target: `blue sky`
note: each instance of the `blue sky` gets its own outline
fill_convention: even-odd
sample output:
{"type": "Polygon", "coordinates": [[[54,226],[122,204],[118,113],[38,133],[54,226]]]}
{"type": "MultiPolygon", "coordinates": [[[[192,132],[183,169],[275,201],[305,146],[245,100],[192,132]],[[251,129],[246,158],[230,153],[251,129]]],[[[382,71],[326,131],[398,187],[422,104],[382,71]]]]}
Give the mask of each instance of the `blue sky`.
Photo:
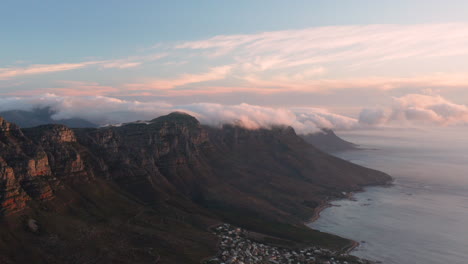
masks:
{"type": "MultiPolygon", "coordinates": [[[[187,105],[200,104],[216,104],[228,107],[245,104],[255,107],[286,108],[295,113],[302,112],[323,116],[328,113],[325,126],[337,126],[338,115],[343,116],[343,128],[353,127],[363,113],[372,117],[372,122],[363,119],[364,123],[388,123],[398,119],[443,125],[468,121],[468,64],[468,1],[379,0],[273,1],[260,0],[220,1],[32,1],[13,1],[5,0],[0,9],[0,50],[0,96],[4,100],[22,97],[31,100],[78,100],[98,96],[126,101],[135,100],[184,109],[201,109],[187,105]]],[[[5,100],[3,108],[11,107],[5,100]]]]}

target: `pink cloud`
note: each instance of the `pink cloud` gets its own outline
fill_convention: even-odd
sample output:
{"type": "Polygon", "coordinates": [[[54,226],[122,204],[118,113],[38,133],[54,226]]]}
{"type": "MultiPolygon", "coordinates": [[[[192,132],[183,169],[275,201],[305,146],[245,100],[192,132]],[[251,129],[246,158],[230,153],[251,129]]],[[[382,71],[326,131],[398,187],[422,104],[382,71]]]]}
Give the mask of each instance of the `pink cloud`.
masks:
{"type": "Polygon", "coordinates": [[[248,76],[244,79],[253,87],[257,87],[280,88],[276,91],[320,92],[336,89],[363,88],[367,88],[384,90],[388,90],[411,87],[437,88],[444,87],[468,88],[468,73],[440,73],[438,74],[413,76],[411,77],[368,77],[354,78],[332,79],[323,79],[303,80],[294,77],[295,75],[290,76],[284,75],[263,79],[256,76],[248,76]]]}
{"type": "Polygon", "coordinates": [[[468,59],[468,23],[449,23],[447,24],[390,25],[358,25],[319,27],[297,30],[288,30],[239,35],[221,35],[206,39],[179,44],[176,49],[193,52],[191,56],[223,60],[233,60],[233,71],[238,79],[248,82],[250,87],[259,88],[263,87],[270,88],[274,87],[287,91],[321,92],[328,89],[363,88],[389,90],[407,86],[452,87],[466,88],[468,67],[459,67],[459,74],[449,71],[454,64],[460,64],[468,59]],[[300,75],[308,69],[327,69],[308,76],[300,75]],[[414,76],[406,76],[402,69],[409,67],[408,65],[414,66],[411,71],[414,76]],[[439,63],[450,58],[450,66],[445,62],[439,63]]]}
{"type": "Polygon", "coordinates": [[[281,92],[283,91],[278,89],[272,88],[261,88],[247,87],[225,86],[210,86],[208,87],[199,88],[187,90],[166,90],[162,91],[157,95],[164,96],[182,96],[205,95],[229,94],[237,93],[244,93],[267,94],[271,94],[281,92]]]}
{"type": "Polygon", "coordinates": [[[109,86],[104,86],[94,82],[88,82],[66,81],[61,81],[60,84],[64,86],[59,88],[50,88],[44,89],[44,92],[58,95],[63,96],[90,96],[107,95],[119,92],[119,89],[109,86]]]}
{"type": "Polygon", "coordinates": [[[225,66],[213,67],[208,72],[197,74],[185,74],[181,75],[176,78],[172,79],[157,79],[146,83],[136,84],[129,84],[125,86],[133,90],[165,90],[189,84],[200,83],[214,80],[218,80],[223,79],[228,75],[232,68],[229,64],[225,66]]]}
{"type": "Polygon", "coordinates": [[[219,85],[213,86],[199,85],[195,85],[189,89],[176,89],[176,87],[192,83],[195,80],[199,81],[204,80],[214,80],[214,78],[182,78],[137,84],[129,84],[124,86],[135,94],[141,94],[167,96],[176,96],[207,95],[237,93],[268,94],[286,93],[290,92],[309,93],[322,93],[334,90],[364,88],[370,89],[387,90],[402,89],[410,87],[424,87],[424,89],[438,88],[442,87],[449,88],[468,88],[468,74],[457,73],[449,74],[440,74],[405,77],[375,77],[359,78],[337,79],[317,79],[315,74],[321,75],[324,70],[319,68],[314,69],[309,72],[301,72],[290,75],[285,75],[281,74],[274,77],[263,79],[257,76],[248,76],[244,77],[245,84],[235,86],[219,85]]]}
{"type": "Polygon", "coordinates": [[[231,55],[235,54],[239,58],[245,60],[252,60],[248,58],[264,57],[271,61],[271,53],[277,61],[300,61],[305,59],[311,62],[345,61],[351,59],[365,60],[372,58],[376,60],[391,60],[412,57],[450,56],[460,54],[468,54],[468,24],[462,23],[450,23],[452,24],[388,25],[360,25],[319,27],[297,30],[274,31],[248,35],[220,35],[208,39],[183,43],[177,46],[178,49],[207,50],[213,50],[218,56],[231,55]]]}
{"type": "Polygon", "coordinates": [[[61,87],[48,88],[44,88],[31,90],[10,92],[6,93],[2,93],[2,95],[7,96],[35,96],[45,94],[54,94],[60,96],[99,96],[113,94],[118,93],[120,90],[114,87],[101,85],[95,82],[89,82],[67,81],[60,81],[56,83],[61,87]]]}
{"type": "Polygon", "coordinates": [[[118,61],[114,61],[116,62],[111,62],[103,64],[102,67],[105,68],[116,68],[121,69],[132,68],[140,66],[143,63],[141,62],[134,62],[118,61]]]}
{"type": "Polygon", "coordinates": [[[155,53],[157,54],[153,54],[141,56],[132,56],[125,59],[111,60],[104,61],[101,63],[101,67],[106,69],[110,68],[123,69],[132,68],[140,66],[146,62],[150,62],[158,60],[167,56],[169,54],[165,53],[155,53]]]}
{"type": "Polygon", "coordinates": [[[155,61],[164,57],[168,54],[161,53],[159,54],[152,54],[144,56],[135,56],[124,59],[112,60],[91,61],[87,61],[78,63],[70,63],[48,64],[34,64],[29,66],[23,67],[18,67],[0,68],[0,80],[5,80],[17,77],[50,73],[74,70],[88,67],[93,66],[101,66],[101,68],[106,69],[114,68],[121,69],[131,68],[139,66],[145,62],[155,61]]]}
{"type": "Polygon", "coordinates": [[[8,79],[19,76],[29,75],[33,75],[47,73],[65,71],[73,70],[83,68],[90,65],[94,65],[100,63],[96,61],[89,61],[91,62],[74,63],[52,64],[40,64],[32,65],[27,67],[19,68],[21,67],[9,68],[0,68],[0,80],[4,79],[8,79]]]}

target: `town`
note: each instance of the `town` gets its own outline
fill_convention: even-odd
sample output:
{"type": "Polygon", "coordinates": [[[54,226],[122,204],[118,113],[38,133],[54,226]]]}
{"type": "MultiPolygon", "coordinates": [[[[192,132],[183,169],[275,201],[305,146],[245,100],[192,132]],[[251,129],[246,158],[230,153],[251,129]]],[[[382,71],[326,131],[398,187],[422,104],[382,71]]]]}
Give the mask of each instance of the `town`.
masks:
{"type": "Polygon", "coordinates": [[[273,246],[262,243],[256,242],[249,238],[248,231],[225,223],[214,228],[213,231],[219,238],[219,250],[217,255],[203,262],[205,264],[371,264],[375,263],[367,260],[363,260],[356,257],[322,248],[316,247],[311,247],[299,249],[293,249],[273,246]]]}

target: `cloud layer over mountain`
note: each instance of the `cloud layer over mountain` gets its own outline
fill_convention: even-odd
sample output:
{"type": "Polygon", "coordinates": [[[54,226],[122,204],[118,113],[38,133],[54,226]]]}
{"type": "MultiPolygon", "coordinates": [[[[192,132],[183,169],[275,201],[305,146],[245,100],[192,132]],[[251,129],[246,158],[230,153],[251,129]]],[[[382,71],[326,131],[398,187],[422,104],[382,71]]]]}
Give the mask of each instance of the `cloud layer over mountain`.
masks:
{"type": "Polygon", "coordinates": [[[49,107],[54,110],[53,119],[83,118],[100,125],[121,123],[139,120],[146,120],[175,111],[181,111],[186,112],[196,117],[204,124],[217,126],[228,123],[241,125],[250,129],[280,125],[285,125],[294,127],[298,133],[308,133],[317,131],[321,128],[329,128],[337,130],[345,130],[367,128],[379,126],[456,125],[468,123],[468,106],[453,103],[437,95],[410,94],[393,99],[393,106],[386,108],[363,109],[358,118],[354,118],[334,113],[322,108],[304,107],[277,108],[247,104],[227,105],[212,103],[198,103],[182,105],[175,105],[159,101],[144,102],[133,100],[124,100],[116,98],[101,96],[59,96],[52,94],[45,94],[40,96],[30,97],[12,97],[0,98],[0,112],[10,110],[32,110],[36,108],[49,107]]]}
{"type": "Polygon", "coordinates": [[[218,126],[226,123],[237,124],[250,129],[256,129],[262,127],[269,127],[277,125],[286,125],[294,127],[300,133],[308,133],[316,131],[323,127],[342,129],[349,129],[357,126],[357,120],[355,119],[331,113],[324,109],[307,107],[301,108],[275,108],[245,104],[231,105],[224,105],[212,103],[201,103],[182,105],[173,105],[157,101],[149,102],[133,101],[101,96],[71,96],[69,97],[46,94],[41,96],[31,97],[12,97],[0,99],[0,111],[15,110],[34,110],[34,108],[51,107],[55,112],[52,119],[83,118],[100,125],[111,124],[151,119],[175,111],[183,111],[195,116],[204,124],[218,126]]]}

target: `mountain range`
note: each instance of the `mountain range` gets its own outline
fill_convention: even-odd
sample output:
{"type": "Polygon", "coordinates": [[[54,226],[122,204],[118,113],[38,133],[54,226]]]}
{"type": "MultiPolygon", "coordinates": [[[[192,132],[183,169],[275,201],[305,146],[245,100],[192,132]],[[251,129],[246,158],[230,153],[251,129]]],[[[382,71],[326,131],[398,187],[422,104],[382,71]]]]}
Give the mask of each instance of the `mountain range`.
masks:
{"type": "Polygon", "coordinates": [[[58,123],[28,128],[23,128],[0,118],[0,245],[0,263],[154,263],[156,258],[162,263],[200,263],[201,259],[216,254],[217,237],[210,232],[210,227],[222,223],[230,223],[265,235],[270,242],[290,246],[308,245],[312,244],[336,250],[347,248],[352,242],[346,239],[307,228],[304,224],[325,201],[347,197],[347,193],[361,190],[364,186],[388,183],[392,179],[387,174],[356,165],[330,155],[309,144],[290,127],[250,130],[237,126],[227,125],[217,128],[202,125],[192,116],[182,113],[173,113],[145,122],[98,128],[69,128],[58,123]]]}

